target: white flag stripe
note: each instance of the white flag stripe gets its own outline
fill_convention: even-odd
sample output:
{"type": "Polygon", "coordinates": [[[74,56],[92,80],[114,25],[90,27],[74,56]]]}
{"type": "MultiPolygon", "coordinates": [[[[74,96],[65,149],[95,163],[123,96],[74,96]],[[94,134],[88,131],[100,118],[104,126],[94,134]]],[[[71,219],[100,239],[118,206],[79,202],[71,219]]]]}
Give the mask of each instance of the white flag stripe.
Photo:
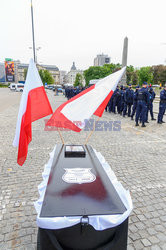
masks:
{"type": "Polygon", "coordinates": [[[95,88],[83,95],[69,103],[61,110],[61,113],[68,119],[73,122],[75,121],[79,121],[82,123],[78,125],[77,125],[81,130],[84,126],[84,123],[85,119],[89,119],[94,113],[101,104],[103,102],[110,92],[115,90],[118,83],[123,75],[125,71],[125,67],[120,70],[98,81],[96,85],[95,84],[95,88]]]}
{"type": "Polygon", "coordinates": [[[18,147],[19,143],[20,131],[22,117],[24,114],[26,110],[27,104],[28,94],[32,89],[43,86],[42,82],[35,64],[33,60],[34,59],[31,59],[29,65],[26,80],[24,87],[24,89],[21,98],[20,107],[19,109],[17,122],[16,129],[15,137],[13,142],[13,146],[18,147]]]}

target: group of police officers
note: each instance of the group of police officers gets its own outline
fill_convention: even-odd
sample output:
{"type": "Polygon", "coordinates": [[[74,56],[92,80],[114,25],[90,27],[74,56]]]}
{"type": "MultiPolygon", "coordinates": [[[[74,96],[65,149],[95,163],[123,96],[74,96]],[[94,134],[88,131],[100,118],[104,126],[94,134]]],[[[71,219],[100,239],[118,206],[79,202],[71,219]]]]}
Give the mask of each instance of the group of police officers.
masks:
{"type": "MultiPolygon", "coordinates": [[[[153,102],[155,98],[155,93],[152,87],[150,86],[145,82],[144,82],[141,89],[139,85],[137,86],[135,91],[132,90],[132,86],[130,83],[128,88],[126,88],[122,85],[117,87],[112,96],[106,108],[106,111],[112,112],[116,114],[116,112],[117,112],[124,117],[127,115],[132,118],[130,119],[134,121],[134,116],[135,114],[135,118],[136,126],[139,126],[139,122],[143,123],[142,124],[142,127],[146,127],[145,123],[149,123],[148,118],[148,114],[150,111],[151,119],[152,120],[156,120],[154,117],[153,110],[153,102]],[[117,106],[117,111],[116,109],[117,106]]],[[[160,95],[159,112],[157,121],[159,125],[166,122],[163,121],[163,117],[166,110],[166,84],[164,88],[160,93],[160,95]]]]}
{"type": "MultiPolygon", "coordinates": [[[[151,120],[157,120],[154,118],[153,109],[153,102],[155,98],[156,94],[150,84],[150,87],[145,81],[140,89],[138,85],[135,90],[135,92],[132,88],[132,87],[131,83],[127,88],[122,85],[117,87],[107,105],[105,109],[106,113],[107,111],[109,112],[118,113],[124,117],[126,116],[131,117],[131,120],[134,120],[134,115],[135,117],[135,122],[136,122],[135,126],[139,126],[139,122],[142,123],[142,127],[146,127],[145,123],[149,123],[148,119],[148,115],[150,111],[151,120]]],[[[159,124],[166,123],[163,121],[163,117],[166,110],[166,84],[164,88],[160,93],[160,97],[159,110],[157,122],[159,124]]],[[[80,93],[81,91],[85,90],[85,86],[84,88],[76,87],[77,88],[71,87],[69,87],[65,89],[65,96],[69,99],[80,93]]]]}
{"type": "Polygon", "coordinates": [[[65,97],[69,100],[70,99],[84,90],[85,90],[85,87],[74,87],[76,88],[72,87],[66,87],[65,90],[65,97]]]}

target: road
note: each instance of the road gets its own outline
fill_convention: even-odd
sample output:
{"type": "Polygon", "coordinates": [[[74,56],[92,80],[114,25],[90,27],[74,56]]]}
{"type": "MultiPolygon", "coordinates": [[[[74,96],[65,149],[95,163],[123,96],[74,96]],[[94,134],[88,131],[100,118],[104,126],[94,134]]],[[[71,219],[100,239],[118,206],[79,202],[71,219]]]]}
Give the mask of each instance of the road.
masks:
{"type": "Polygon", "coordinates": [[[4,111],[12,106],[19,105],[21,94],[21,92],[16,92],[8,90],[10,89],[4,88],[0,88],[0,112],[4,112],[4,111]]]}
{"type": "MultiPolygon", "coordinates": [[[[130,218],[128,244],[128,250],[151,249],[166,249],[166,152],[166,124],[160,125],[154,121],[150,121],[146,128],[135,127],[135,123],[128,118],[124,118],[118,115],[104,113],[101,120],[108,121],[117,121],[121,122],[121,131],[99,131],[94,133],[89,142],[93,147],[103,155],[115,173],[118,179],[126,189],[130,190],[133,202],[134,208],[130,218]]],[[[21,94],[12,92],[8,89],[0,89],[0,140],[1,144],[0,151],[0,171],[1,175],[0,182],[0,249],[36,249],[36,237],[37,233],[36,218],[36,212],[32,203],[37,200],[39,196],[37,187],[42,180],[42,171],[49,158],[49,154],[53,149],[55,144],[61,143],[58,133],[55,131],[44,131],[44,118],[33,123],[33,139],[29,146],[28,156],[25,164],[21,167],[17,165],[17,149],[12,146],[12,142],[14,137],[20,98],[21,94]]],[[[84,143],[89,132],[83,131],[81,133],[67,132],[62,132],[64,137],[65,143],[84,143]]],[[[54,111],[65,100],[64,96],[54,96],[54,92],[47,90],[48,96],[54,111]]],[[[154,109],[158,109],[157,102],[154,109]]]]}

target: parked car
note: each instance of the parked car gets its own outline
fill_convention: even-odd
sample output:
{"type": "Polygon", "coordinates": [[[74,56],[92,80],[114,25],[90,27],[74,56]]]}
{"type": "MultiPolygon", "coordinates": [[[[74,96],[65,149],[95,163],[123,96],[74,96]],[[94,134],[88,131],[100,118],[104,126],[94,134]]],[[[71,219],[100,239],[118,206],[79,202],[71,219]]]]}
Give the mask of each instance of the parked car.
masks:
{"type": "Polygon", "coordinates": [[[16,84],[16,92],[23,92],[24,86],[24,84],[18,83],[20,84],[16,84]]]}
{"type": "Polygon", "coordinates": [[[48,89],[52,90],[54,87],[53,85],[48,85],[47,88],[48,89]]]}
{"type": "Polygon", "coordinates": [[[11,90],[15,91],[16,89],[16,84],[15,83],[11,83],[10,86],[10,90],[11,90]]]}
{"type": "Polygon", "coordinates": [[[158,85],[152,85],[152,87],[161,87],[158,85]]]}

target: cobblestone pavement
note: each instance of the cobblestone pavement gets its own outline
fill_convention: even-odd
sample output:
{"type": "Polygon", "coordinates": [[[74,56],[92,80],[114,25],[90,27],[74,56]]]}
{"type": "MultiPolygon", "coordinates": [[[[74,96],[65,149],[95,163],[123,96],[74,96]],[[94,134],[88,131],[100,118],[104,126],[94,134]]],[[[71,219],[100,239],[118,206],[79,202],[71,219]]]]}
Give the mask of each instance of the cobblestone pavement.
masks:
{"type": "MultiPolygon", "coordinates": [[[[166,124],[160,125],[153,121],[150,121],[146,128],[135,127],[134,122],[127,118],[123,118],[118,115],[104,113],[102,120],[111,121],[121,121],[121,130],[109,132],[96,132],[91,138],[89,143],[97,150],[101,152],[112,168],[118,179],[123,184],[125,188],[131,191],[134,208],[130,218],[128,244],[128,250],[138,249],[166,249],[166,124]]],[[[60,143],[60,139],[57,132],[44,131],[44,119],[37,121],[33,124],[33,139],[29,146],[29,151],[26,163],[21,167],[16,164],[17,152],[16,148],[13,148],[12,143],[14,136],[20,97],[20,93],[11,93],[9,89],[5,89],[9,92],[9,98],[5,101],[10,103],[0,114],[0,141],[1,145],[0,150],[0,171],[1,175],[0,182],[0,249],[36,249],[36,237],[37,233],[36,218],[36,212],[32,203],[38,199],[38,193],[37,186],[42,180],[42,172],[45,164],[49,158],[49,154],[56,143],[60,143]],[[15,95],[19,98],[11,104],[10,100],[10,95],[15,95]]],[[[66,143],[74,142],[83,144],[88,133],[84,131],[80,133],[68,132],[62,132],[66,143]]],[[[54,92],[47,90],[48,94],[53,110],[66,99],[62,96],[54,96],[54,92]]],[[[0,92],[0,99],[4,90],[0,92]]]]}

